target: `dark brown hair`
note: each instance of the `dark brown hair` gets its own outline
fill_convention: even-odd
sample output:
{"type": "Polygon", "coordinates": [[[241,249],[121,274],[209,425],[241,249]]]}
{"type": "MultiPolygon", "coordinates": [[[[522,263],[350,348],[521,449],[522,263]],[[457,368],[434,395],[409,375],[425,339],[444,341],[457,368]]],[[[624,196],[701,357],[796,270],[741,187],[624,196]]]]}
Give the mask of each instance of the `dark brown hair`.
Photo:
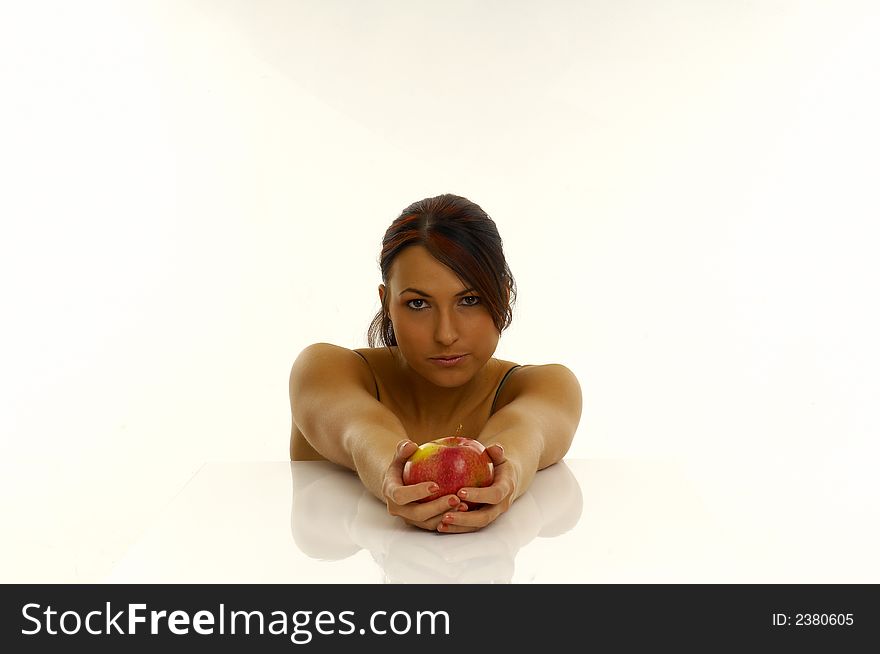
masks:
{"type": "MultiPolygon", "coordinates": [[[[395,258],[404,248],[414,245],[423,245],[434,258],[454,271],[461,279],[478,292],[500,334],[512,322],[512,306],[516,298],[515,283],[503,253],[503,244],[495,223],[481,207],[463,197],[450,194],[444,194],[416,202],[407,207],[386,231],[379,260],[383,283],[387,286],[389,270],[395,258]]],[[[397,344],[388,309],[388,292],[381,308],[373,319],[367,331],[368,345],[373,348],[380,342],[389,347],[397,344]]]]}

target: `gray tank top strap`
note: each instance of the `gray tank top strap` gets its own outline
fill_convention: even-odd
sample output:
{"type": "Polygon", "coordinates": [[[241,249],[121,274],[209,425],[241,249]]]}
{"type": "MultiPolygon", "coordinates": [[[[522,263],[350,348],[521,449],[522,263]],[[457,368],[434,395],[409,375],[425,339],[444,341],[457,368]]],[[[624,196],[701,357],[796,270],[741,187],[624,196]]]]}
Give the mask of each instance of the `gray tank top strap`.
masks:
{"type": "Polygon", "coordinates": [[[378,384],[376,379],[375,374],[369,362],[363,354],[359,352],[352,350],[357,354],[363,358],[370,370],[373,377],[376,393],[376,397],[377,401],[380,399],[379,394],[378,384]]]}
{"type": "Polygon", "coordinates": [[[492,405],[490,409],[490,416],[494,414],[495,406],[499,394],[505,382],[511,373],[516,369],[523,366],[517,364],[512,367],[506,372],[502,378],[494,397],[492,405]]]}

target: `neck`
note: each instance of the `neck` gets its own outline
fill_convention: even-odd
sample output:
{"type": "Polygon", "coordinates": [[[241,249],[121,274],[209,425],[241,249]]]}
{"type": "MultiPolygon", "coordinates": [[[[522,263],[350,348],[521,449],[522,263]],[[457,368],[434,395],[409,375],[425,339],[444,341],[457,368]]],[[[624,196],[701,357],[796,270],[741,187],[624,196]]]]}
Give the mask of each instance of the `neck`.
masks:
{"type": "MultiPolygon", "coordinates": [[[[470,380],[461,386],[453,387],[441,387],[431,383],[411,368],[398,353],[396,358],[399,369],[406,380],[409,389],[408,398],[400,398],[400,403],[415,422],[426,427],[436,426],[438,428],[454,423],[453,429],[465,419],[486,392],[488,377],[488,365],[484,365],[470,380]]],[[[455,435],[451,433],[443,435],[455,435]]]]}

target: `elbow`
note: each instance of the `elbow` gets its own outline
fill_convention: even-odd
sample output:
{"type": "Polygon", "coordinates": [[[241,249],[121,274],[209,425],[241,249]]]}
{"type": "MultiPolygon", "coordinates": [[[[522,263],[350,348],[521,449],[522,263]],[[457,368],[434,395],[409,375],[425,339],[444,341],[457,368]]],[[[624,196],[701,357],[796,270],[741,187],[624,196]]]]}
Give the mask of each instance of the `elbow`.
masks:
{"type": "Polygon", "coordinates": [[[575,430],[562,429],[544,436],[543,450],[538,469],[543,469],[561,461],[569,451],[575,435],[575,430]]]}
{"type": "Polygon", "coordinates": [[[569,451],[579,428],[583,409],[583,397],[580,384],[574,373],[566,367],[558,364],[556,366],[559,377],[558,392],[558,405],[557,421],[551,435],[545,440],[545,450],[550,454],[548,466],[561,460],[569,451]]]}

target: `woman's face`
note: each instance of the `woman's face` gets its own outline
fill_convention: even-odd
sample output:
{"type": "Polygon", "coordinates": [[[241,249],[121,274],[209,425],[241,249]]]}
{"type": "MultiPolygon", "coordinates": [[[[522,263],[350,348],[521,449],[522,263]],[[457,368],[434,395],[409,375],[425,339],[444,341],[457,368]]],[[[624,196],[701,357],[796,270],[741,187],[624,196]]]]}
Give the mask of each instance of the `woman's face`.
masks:
{"type": "Polygon", "coordinates": [[[395,259],[389,271],[387,287],[379,285],[380,301],[388,292],[387,305],[400,353],[412,369],[429,381],[441,387],[454,387],[462,385],[474,377],[494,354],[500,336],[489,313],[475,289],[469,289],[452,270],[433,258],[422,245],[406,247],[395,259]],[[443,357],[461,357],[444,362],[443,357]]]}

